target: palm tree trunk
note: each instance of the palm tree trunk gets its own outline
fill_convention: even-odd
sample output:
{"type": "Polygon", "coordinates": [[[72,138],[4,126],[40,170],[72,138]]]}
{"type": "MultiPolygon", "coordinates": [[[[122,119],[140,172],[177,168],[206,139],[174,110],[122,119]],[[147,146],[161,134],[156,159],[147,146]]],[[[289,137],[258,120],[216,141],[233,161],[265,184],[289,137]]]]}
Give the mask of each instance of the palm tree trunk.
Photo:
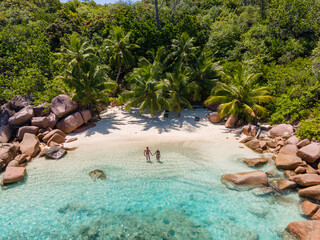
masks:
{"type": "Polygon", "coordinates": [[[121,65],[119,68],[118,74],[117,72],[116,82],[117,84],[121,73],[121,65]]]}

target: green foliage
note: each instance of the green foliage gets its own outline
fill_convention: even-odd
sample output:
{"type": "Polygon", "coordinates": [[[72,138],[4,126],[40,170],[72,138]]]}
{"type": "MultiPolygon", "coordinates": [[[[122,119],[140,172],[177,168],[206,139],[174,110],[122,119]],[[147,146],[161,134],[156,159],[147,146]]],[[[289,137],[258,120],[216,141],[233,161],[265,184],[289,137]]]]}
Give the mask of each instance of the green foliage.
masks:
{"type": "Polygon", "coordinates": [[[272,65],[266,69],[266,79],[273,95],[277,96],[274,103],[270,108],[272,112],[271,119],[272,123],[288,122],[293,123],[298,122],[299,120],[308,118],[310,111],[319,100],[320,94],[320,85],[319,80],[315,78],[312,69],[311,60],[298,59],[290,64],[282,65],[272,65]]]}
{"type": "Polygon", "coordinates": [[[299,138],[304,139],[306,138],[310,140],[320,140],[320,127],[319,129],[320,123],[320,103],[317,103],[315,107],[311,109],[310,114],[310,116],[306,119],[301,121],[300,125],[297,130],[296,134],[299,138]]]}
{"type": "Polygon", "coordinates": [[[209,104],[215,102],[222,103],[219,109],[219,113],[221,117],[228,116],[233,114],[238,116],[243,119],[249,122],[260,117],[265,117],[267,114],[267,109],[261,105],[266,103],[271,102],[273,98],[269,94],[268,96],[269,91],[267,87],[259,87],[255,86],[255,82],[262,74],[252,74],[246,75],[245,70],[243,65],[239,65],[238,68],[231,71],[226,70],[222,71],[223,76],[225,77],[224,82],[219,82],[216,89],[214,89],[214,95],[210,96],[205,102],[205,104],[209,104]]]}

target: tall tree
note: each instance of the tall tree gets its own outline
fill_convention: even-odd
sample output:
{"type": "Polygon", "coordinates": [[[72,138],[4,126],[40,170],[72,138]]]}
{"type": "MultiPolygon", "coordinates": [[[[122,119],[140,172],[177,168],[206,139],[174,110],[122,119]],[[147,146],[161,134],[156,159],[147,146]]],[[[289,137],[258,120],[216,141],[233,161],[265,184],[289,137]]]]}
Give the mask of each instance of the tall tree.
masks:
{"type": "Polygon", "coordinates": [[[117,70],[116,80],[114,80],[118,83],[120,76],[121,73],[127,68],[131,67],[134,63],[134,57],[131,51],[135,48],[139,48],[139,46],[135,44],[131,44],[130,41],[130,33],[129,31],[126,35],[123,29],[119,27],[114,27],[111,31],[109,38],[105,40],[105,48],[106,52],[110,55],[109,62],[110,66],[114,66],[117,70]]]}
{"type": "Polygon", "coordinates": [[[214,90],[214,94],[208,98],[205,102],[205,104],[209,104],[215,102],[222,103],[219,109],[219,113],[221,117],[228,116],[232,115],[232,114],[236,115],[240,118],[247,120],[249,122],[260,117],[266,116],[267,112],[266,108],[260,104],[267,103],[272,101],[273,97],[269,95],[269,89],[266,87],[257,87],[254,85],[256,81],[262,74],[253,74],[245,75],[245,70],[243,65],[239,65],[237,69],[230,71],[225,71],[221,73],[225,76],[225,82],[219,82],[214,90]]]}

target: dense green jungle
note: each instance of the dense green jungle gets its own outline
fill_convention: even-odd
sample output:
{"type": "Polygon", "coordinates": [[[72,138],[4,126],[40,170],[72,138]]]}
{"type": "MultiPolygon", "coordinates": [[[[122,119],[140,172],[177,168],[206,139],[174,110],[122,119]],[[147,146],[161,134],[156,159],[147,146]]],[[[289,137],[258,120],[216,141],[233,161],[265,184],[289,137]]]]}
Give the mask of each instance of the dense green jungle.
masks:
{"type": "Polygon", "coordinates": [[[68,93],[83,106],[95,109],[102,103],[114,102],[125,105],[126,109],[139,108],[142,113],[156,114],[165,109],[179,113],[185,108],[201,105],[220,103],[219,112],[222,118],[235,114],[246,122],[290,123],[299,126],[297,133],[300,138],[320,139],[320,40],[320,1],[316,0],[153,0],[99,5],[92,1],[81,2],[76,0],[63,3],[57,0],[1,0],[0,5],[0,102],[4,103],[16,95],[22,95],[31,99],[34,105],[44,102],[49,102],[60,93],[68,93]]]}

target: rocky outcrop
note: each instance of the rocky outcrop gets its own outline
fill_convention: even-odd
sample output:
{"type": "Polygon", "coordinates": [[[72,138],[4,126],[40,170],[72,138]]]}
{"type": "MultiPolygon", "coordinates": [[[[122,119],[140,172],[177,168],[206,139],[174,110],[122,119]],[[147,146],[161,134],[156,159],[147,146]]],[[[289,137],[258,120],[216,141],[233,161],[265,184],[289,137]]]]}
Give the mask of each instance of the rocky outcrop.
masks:
{"type": "MultiPolygon", "coordinates": [[[[320,220],[320,210],[318,210],[312,217],[313,220],[320,220]]],[[[320,239],[320,234],[319,237],[320,239]]]]}
{"type": "Polygon", "coordinates": [[[74,101],[72,101],[70,97],[68,95],[62,94],[54,98],[51,103],[51,111],[59,118],[61,118],[70,113],[74,111],[78,108],[78,104],[74,101]]]}
{"type": "Polygon", "coordinates": [[[298,149],[299,148],[301,148],[306,146],[310,144],[311,142],[309,141],[311,140],[305,139],[301,141],[297,144],[298,149]]]}
{"type": "Polygon", "coordinates": [[[25,133],[29,133],[32,134],[37,135],[38,131],[39,131],[39,127],[35,126],[22,126],[24,127],[20,127],[17,134],[17,138],[18,140],[22,140],[24,136],[25,133]]]}
{"type": "Polygon", "coordinates": [[[52,136],[58,134],[62,136],[64,139],[66,136],[66,134],[62,131],[58,129],[54,129],[56,130],[53,130],[49,132],[46,134],[45,135],[43,138],[44,143],[45,142],[49,141],[50,138],[52,138],[52,136]]]}
{"type": "Polygon", "coordinates": [[[286,136],[290,137],[293,133],[293,126],[289,124],[281,124],[273,126],[271,130],[270,131],[270,135],[273,137],[286,137],[286,136]]]}
{"type": "Polygon", "coordinates": [[[38,139],[34,134],[26,133],[25,133],[22,141],[20,144],[20,150],[22,154],[25,154],[32,157],[36,156],[40,149],[40,143],[38,139]]]}
{"type": "Polygon", "coordinates": [[[294,172],[298,174],[302,174],[306,172],[306,167],[302,166],[297,167],[294,171],[294,172]]]}
{"type": "Polygon", "coordinates": [[[305,201],[301,204],[300,208],[301,210],[301,214],[305,216],[310,217],[314,215],[318,210],[319,208],[320,210],[320,205],[313,203],[309,201],[305,201]]]}
{"type": "Polygon", "coordinates": [[[101,170],[97,169],[92,171],[89,173],[89,175],[94,181],[98,179],[103,180],[107,179],[106,178],[106,174],[101,170]]]}
{"type": "Polygon", "coordinates": [[[51,112],[47,117],[49,124],[48,122],[48,127],[53,128],[54,128],[57,122],[58,122],[58,118],[55,114],[51,112]]]}
{"type": "Polygon", "coordinates": [[[266,174],[262,171],[254,171],[252,172],[246,172],[231,174],[227,174],[222,176],[222,182],[227,181],[237,185],[267,185],[268,183],[268,179],[266,174]]]}
{"type": "Polygon", "coordinates": [[[305,187],[313,186],[316,185],[320,185],[320,175],[316,174],[301,174],[294,176],[289,179],[295,182],[299,185],[305,187]]]}
{"type": "Polygon", "coordinates": [[[276,158],[275,162],[276,166],[278,169],[291,170],[295,170],[298,166],[302,165],[303,162],[302,161],[299,157],[292,155],[279,154],[276,158]]]}
{"type": "Polygon", "coordinates": [[[304,197],[305,197],[316,200],[320,200],[320,185],[315,185],[317,186],[306,187],[308,188],[300,189],[298,192],[299,196],[304,197]]]}
{"type": "Polygon", "coordinates": [[[59,121],[56,126],[57,128],[66,133],[69,133],[73,131],[79,127],[84,123],[83,119],[80,113],[78,112],[76,112],[59,121]]]}
{"type": "Polygon", "coordinates": [[[3,126],[1,127],[0,128],[0,143],[8,143],[11,137],[11,130],[9,126],[3,126]]]}
{"type": "Polygon", "coordinates": [[[234,127],[236,123],[238,120],[238,116],[233,114],[230,116],[229,116],[225,124],[226,129],[227,128],[231,128],[234,127]]]}
{"type": "Polygon", "coordinates": [[[92,115],[90,110],[84,110],[80,112],[84,122],[85,123],[89,122],[92,118],[92,115]]]}
{"type": "Polygon", "coordinates": [[[311,143],[306,146],[301,148],[300,148],[298,152],[297,151],[297,156],[306,161],[309,163],[313,163],[318,159],[320,158],[320,148],[319,144],[315,143],[311,143]]]}
{"type": "Polygon", "coordinates": [[[33,126],[37,126],[37,127],[45,129],[46,128],[49,126],[49,121],[47,117],[33,117],[31,120],[31,125],[33,126]]]}
{"type": "Polygon", "coordinates": [[[19,126],[29,121],[33,116],[33,110],[32,106],[27,106],[21,110],[13,115],[13,116],[9,118],[9,124],[12,126],[19,126]]]}
{"type": "Polygon", "coordinates": [[[253,139],[253,140],[246,142],[245,145],[252,150],[259,153],[262,153],[263,151],[261,147],[260,142],[258,139],[253,139]]]}
{"type": "Polygon", "coordinates": [[[268,164],[268,159],[264,158],[252,158],[248,159],[243,159],[242,161],[246,163],[247,164],[249,165],[247,166],[254,167],[259,167],[265,165],[267,162],[268,164]]]}
{"type": "Polygon", "coordinates": [[[24,167],[7,167],[5,172],[3,175],[2,183],[0,184],[4,185],[13,183],[20,182],[24,181],[24,179],[26,172],[26,168],[24,167]]]}
{"type": "Polygon", "coordinates": [[[206,115],[208,116],[206,116],[211,123],[219,123],[224,119],[220,118],[220,117],[218,113],[219,112],[213,112],[209,114],[206,115]]]}
{"type": "Polygon", "coordinates": [[[299,139],[295,136],[294,135],[290,137],[286,140],[286,144],[298,145],[297,144],[299,143],[299,139]]]}
{"type": "Polygon", "coordinates": [[[55,134],[48,140],[47,144],[50,145],[51,141],[52,142],[59,143],[57,144],[63,143],[65,142],[65,138],[61,135],[57,133],[55,134]]]}
{"type": "Polygon", "coordinates": [[[66,153],[66,150],[62,149],[61,148],[56,146],[53,146],[49,148],[43,155],[48,159],[59,159],[63,157],[66,153]]]}
{"type": "Polygon", "coordinates": [[[291,155],[294,155],[295,156],[298,151],[298,149],[296,145],[292,144],[289,144],[284,146],[280,149],[279,154],[291,155]]]}
{"type": "Polygon", "coordinates": [[[298,185],[295,182],[286,180],[284,179],[269,179],[269,185],[275,190],[279,192],[281,192],[290,189],[294,188],[298,185]]]}
{"type": "Polygon", "coordinates": [[[6,144],[0,144],[0,159],[3,160],[4,164],[6,165],[15,158],[19,150],[19,146],[18,146],[14,144],[8,143],[4,143],[6,144]]]}
{"type": "Polygon", "coordinates": [[[89,123],[86,123],[80,126],[80,127],[73,131],[73,133],[80,133],[96,126],[96,124],[92,122],[87,122],[89,123]]]}
{"type": "Polygon", "coordinates": [[[283,234],[284,235],[283,239],[298,240],[319,240],[320,232],[320,221],[314,220],[306,220],[308,221],[303,221],[291,222],[287,227],[283,234]]]}
{"type": "Polygon", "coordinates": [[[242,134],[243,132],[246,136],[250,136],[255,137],[257,134],[257,127],[253,125],[247,125],[242,128],[242,134]]]}

